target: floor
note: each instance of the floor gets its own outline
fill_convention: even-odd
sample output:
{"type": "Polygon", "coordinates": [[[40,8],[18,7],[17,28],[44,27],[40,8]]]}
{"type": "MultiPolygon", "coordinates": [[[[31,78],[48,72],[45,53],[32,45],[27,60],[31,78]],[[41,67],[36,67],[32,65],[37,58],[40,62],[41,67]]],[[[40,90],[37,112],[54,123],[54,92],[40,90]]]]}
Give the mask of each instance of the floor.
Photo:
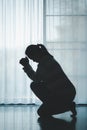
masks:
{"type": "Polygon", "coordinates": [[[42,119],[38,117],[37,112],[36,112],[39,106],[35,105],[5,105],[7,106],[1,105],[0,108],[0,130],[87,130],[87,106],[77,106],[77,110],[78,114],[76,119],[72,119],[70,116],[71,113],[70,112],[62,113],[64,114],[54,115],[53,118],[47,119],[42,119]]]}

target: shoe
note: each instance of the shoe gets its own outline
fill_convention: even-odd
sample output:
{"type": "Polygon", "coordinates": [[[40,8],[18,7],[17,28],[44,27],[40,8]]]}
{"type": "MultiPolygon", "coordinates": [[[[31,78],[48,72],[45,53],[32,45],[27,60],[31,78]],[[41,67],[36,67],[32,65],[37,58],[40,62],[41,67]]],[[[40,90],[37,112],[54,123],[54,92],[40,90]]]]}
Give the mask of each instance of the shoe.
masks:
{"type": "Polygon", "coordinates": [[[70,109],[70,110],[72,113],[71,117],[76,117],[77,113],[76,109],[76,105],[75,102],[72,102],[70,109]]]}

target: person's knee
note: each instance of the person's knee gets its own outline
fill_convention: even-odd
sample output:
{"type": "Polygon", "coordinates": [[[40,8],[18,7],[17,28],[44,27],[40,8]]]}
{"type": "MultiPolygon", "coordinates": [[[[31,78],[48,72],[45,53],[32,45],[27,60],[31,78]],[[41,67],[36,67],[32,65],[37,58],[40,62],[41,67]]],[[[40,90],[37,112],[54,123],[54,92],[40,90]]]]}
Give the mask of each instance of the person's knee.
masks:
{"type": "Polygon", "coordinates": [[[35,82],[32,82],[30,85],[31,90],[35,90],[34,89],[36,86],[35,82]]]}
{"type": "Polygon", "coordinates": [[[37,112],[39,116],[43,116],[44,114],[45,108],[43,104],[42,104],[37,111],[37,112]]]}
{"type": "Polygon", "coordinates": [[[43,84],[39,82],[32,82],[30,86],[30,87],[32,90],[41,89],[41,86],[43,86],[43,84]]]}

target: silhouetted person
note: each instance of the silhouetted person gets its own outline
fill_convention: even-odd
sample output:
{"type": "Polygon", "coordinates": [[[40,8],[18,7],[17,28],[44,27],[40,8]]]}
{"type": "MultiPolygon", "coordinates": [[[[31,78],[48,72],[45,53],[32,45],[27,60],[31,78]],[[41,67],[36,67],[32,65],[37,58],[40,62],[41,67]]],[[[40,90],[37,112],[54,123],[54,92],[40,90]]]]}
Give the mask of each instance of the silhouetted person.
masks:
{"type": "Polygon", "coordinates": [[[77,113],[75,107],[75,102],[72,101],[74,100],[76,93],[76,91],[74,86],[68,78],[57,61],[54,58],[47,50],[44,45],[40,44],[36,44],[38,45],[31,45],[27,47],[25,53],[27,57],[20,60],[20,63],[24,66],[23,69],[24,71],[28,76],[33,81],[30,86],[32,90],[35,94],[43,103],[40,107],[37,112],[38,112],[39,116],[45,117],[50,116],[54,114],[57,114],[62,113],[67,111],[71,111],[72,112],[72,116],[76,116],[77,113]],[[38,63],[38,66],[36,72],[33,70],[29,63],[29,58],[38,63]]]}

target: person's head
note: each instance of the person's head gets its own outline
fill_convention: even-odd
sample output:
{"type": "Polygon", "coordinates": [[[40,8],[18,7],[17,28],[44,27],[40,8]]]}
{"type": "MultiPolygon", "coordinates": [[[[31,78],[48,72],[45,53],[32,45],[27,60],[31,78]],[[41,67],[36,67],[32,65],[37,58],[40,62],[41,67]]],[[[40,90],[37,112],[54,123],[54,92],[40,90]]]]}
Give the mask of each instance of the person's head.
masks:
{"type": "Polygon", "coordinates": [[[50,55],[49,54],[47,50],[44,45],[40,44],[36,44],[38,45],[30,45],[26,48],[25,53],[29,58],[36,62],[40,62],[40,61],[42,58],[43,57],[46,55],[50,55]]]}

